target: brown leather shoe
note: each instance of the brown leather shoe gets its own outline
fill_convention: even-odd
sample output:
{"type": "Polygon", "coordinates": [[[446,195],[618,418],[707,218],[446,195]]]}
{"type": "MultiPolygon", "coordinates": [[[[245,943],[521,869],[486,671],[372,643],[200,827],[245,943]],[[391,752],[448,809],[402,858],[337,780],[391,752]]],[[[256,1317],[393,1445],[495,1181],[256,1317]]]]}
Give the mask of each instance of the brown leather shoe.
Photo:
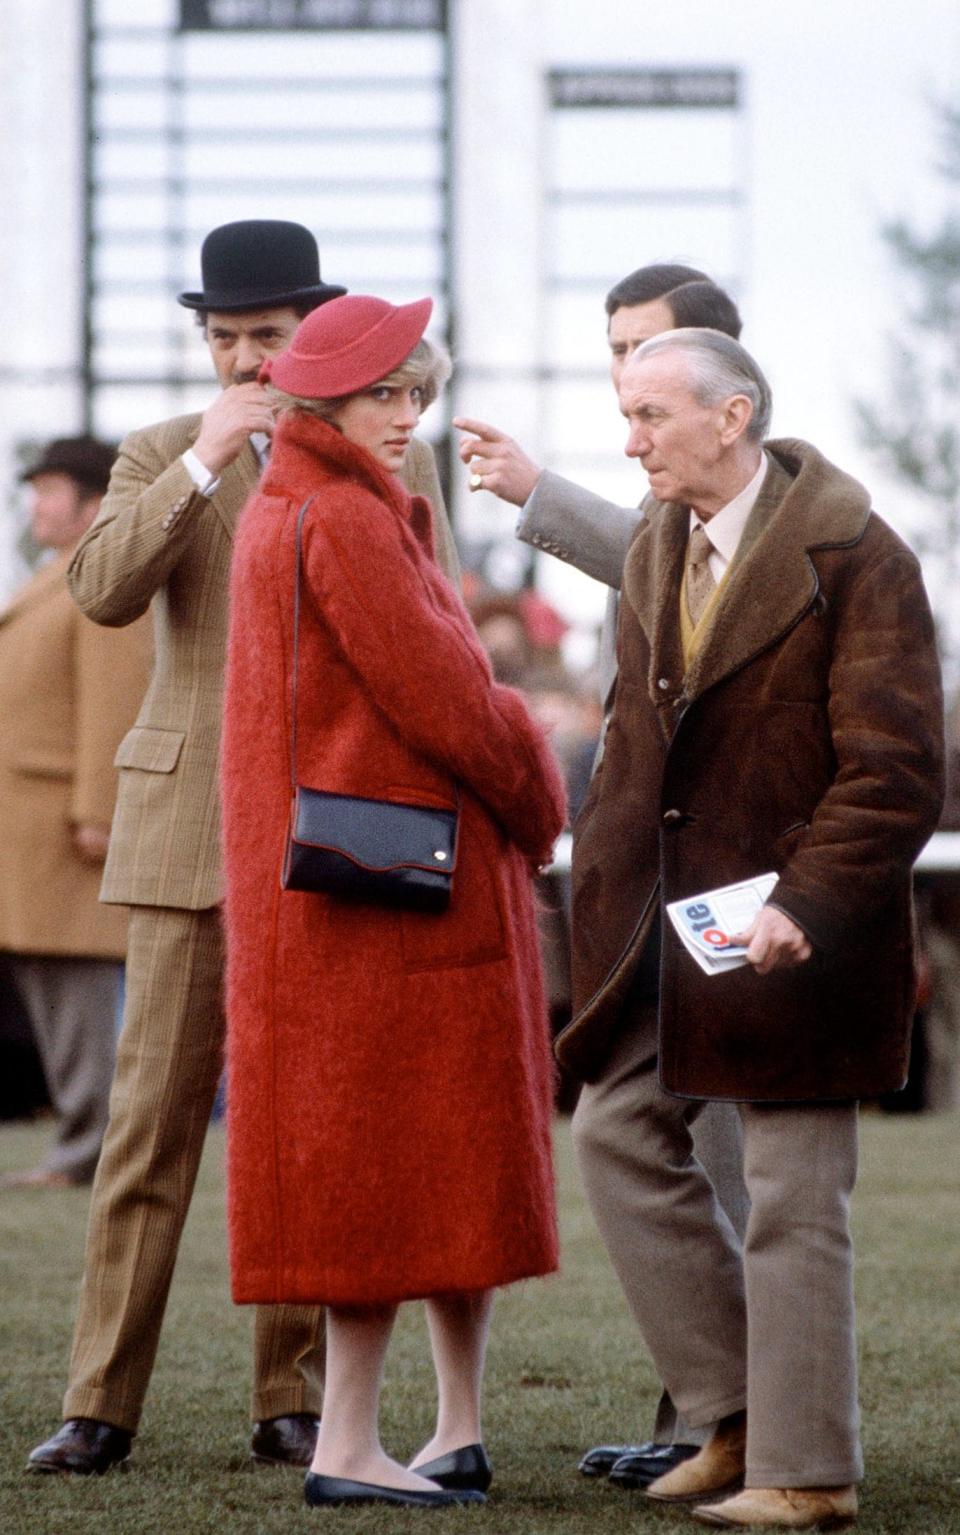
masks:
{"type": "Polygon", "coordinates": [[[96,1419],[78,1418],[66,1421],[54,1436],[34,1449],[29,1456],[26,1469],[31,1472],[50,1473],[70,1473],[79,1475],[102,1474],[114,1467],[125,1469],[131,1451],[132,1433],[96,1419]]]}
{"type": "Polygon", "coordinates": [[[858,1509],[856,1487],[848,1486],[837,1488],[773,1489],[765,1488],[749,1488],[718,1504],[698,1506],[692,1510],[693,1517],[704,1524],[729,1528],[757,1527],[808,1530],[829,1530],[842,1528],[855,1523],[858,1509]]]}
{"type": "Polygon", "coordinates": [[[711,1437],[698,1453],[655,1480],[646,1489],[646,1496],[658,1501],[673,1503],[690,1503],[738,1489],[742,1486],[745,1469],[746,1416],[743,1411],[721,1420],[711,1437]]]}
{"type": "Polygon", "coordinates": [[[294,1413],[256,1422],[253,1426],[251,1442],[251,1454],[258,1463],[307,1467],[312,1463],[320,1420],[312,1413],[294,1413]]]}

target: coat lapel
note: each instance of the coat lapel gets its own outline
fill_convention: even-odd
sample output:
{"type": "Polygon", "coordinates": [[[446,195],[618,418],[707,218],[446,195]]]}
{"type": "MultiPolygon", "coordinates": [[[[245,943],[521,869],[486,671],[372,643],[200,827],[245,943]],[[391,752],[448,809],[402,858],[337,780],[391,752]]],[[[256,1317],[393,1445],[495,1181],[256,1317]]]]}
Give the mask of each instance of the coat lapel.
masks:
{"type": "MultiPolygon", "coordinates": [[[[663,715],[662,706],[670,702],[674,689],[667,692],[658,684],[665,680],[673,685],[684,675],[679,624],[678,597],[685,558],[689,518],[688,509],[677,505],[649,502],[645,504],[647,517],[632,542],[624,569],[622,594],[647,637],[650,655],[647,682],[650,698],[663,715]]],[[[668,735],[673,724],[664,717],[662,722],[668,735]]]]}

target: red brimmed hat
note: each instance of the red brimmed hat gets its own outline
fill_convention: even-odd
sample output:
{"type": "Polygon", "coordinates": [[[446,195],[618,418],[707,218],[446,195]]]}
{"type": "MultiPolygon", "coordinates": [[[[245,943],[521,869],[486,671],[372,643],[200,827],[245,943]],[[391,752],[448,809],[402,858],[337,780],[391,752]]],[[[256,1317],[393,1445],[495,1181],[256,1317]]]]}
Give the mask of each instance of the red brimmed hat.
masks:
{"type": "Polygon", "coordinates": [[[287,349],[264,363],[260,373],[260,382],[269,381],[288,394],[308,399],[334,398],[354,393],[387,376],[409,355],[423,336],[432,311],[432,300],[427,298],[399,307],[375,296],[347,295],[332,300],[309,313],[298,326],[287,349]]]}

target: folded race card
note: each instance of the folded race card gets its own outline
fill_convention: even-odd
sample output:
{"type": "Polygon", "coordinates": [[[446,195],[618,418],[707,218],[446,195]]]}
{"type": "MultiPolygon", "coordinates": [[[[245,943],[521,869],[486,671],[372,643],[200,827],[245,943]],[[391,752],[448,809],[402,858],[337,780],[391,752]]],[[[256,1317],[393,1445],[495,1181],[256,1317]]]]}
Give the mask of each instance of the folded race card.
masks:
{"type": "Polygon", "coordinates": [[[666,909],[672,923],[684,946],[705,973],[714,975],[746,964],[745,949],[731,940],[749,927],[769,897],[778,879],[777,873],[768,873],[747,881],[723,887],[668,904],[666,909]]]}

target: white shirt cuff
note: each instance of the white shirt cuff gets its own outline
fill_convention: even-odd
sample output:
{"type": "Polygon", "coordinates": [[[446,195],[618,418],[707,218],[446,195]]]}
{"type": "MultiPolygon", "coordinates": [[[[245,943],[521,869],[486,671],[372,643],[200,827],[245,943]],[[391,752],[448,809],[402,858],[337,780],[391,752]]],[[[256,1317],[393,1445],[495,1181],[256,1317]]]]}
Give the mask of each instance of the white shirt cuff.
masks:
{"type": "Polygon", "coordinates": [[[202,463],[192,449],[187,449],[181,456],[181,460],[197,490],[206,497],[210,497],[218,490],[220,483],[220,477],[212,474],[202,463]]]}

